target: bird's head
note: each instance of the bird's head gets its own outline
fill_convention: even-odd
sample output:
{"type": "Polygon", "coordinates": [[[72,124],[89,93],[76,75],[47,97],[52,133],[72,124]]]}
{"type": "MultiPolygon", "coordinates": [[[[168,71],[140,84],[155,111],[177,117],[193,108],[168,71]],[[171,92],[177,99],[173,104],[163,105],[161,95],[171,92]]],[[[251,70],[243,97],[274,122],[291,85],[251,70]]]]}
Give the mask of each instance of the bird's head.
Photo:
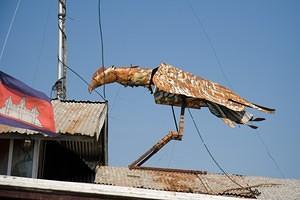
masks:
{"type": "Polygon", "coordinates": [[[88,87],[88,89],[90,93],[96,88],[101,86],[105,84],[111,83],[117,80],[117,77],[115,71],[116,68],[113,66],[108,68],[101,67],[94,73],[91,81],[88,87]]]}

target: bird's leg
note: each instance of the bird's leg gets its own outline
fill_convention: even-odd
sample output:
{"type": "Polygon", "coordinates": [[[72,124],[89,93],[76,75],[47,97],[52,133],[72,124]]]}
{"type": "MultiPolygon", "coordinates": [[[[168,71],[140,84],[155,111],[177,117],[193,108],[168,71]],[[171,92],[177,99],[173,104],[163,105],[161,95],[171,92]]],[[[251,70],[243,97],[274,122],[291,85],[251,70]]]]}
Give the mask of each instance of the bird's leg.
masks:
{"type": "Polygon", "coordinates": [[[175,131],[171,131],[165,136],[151,148],[147,151],[135,161],[131,164],[129,166],[130,169],[137,168],[139,167],[149,159],[156,153],[172,139],[179,140],[181,139],[180,135],[175,131]]]}
{"type": "Polygon", "coordinates": [[[146,152],[139,158],[131,164],[129,166],[130,169],[137,168],[139,167],[149,159],[156,153],[161,149],[169,142],[172,140],[181,140],[183,136],[184,128],[184,115],[186,103],[184,98],[183,97],[182,103],[180,115],[179,126],[179,130],[177,131],[171,131],[159,141],[151,148],[146,152]]]}

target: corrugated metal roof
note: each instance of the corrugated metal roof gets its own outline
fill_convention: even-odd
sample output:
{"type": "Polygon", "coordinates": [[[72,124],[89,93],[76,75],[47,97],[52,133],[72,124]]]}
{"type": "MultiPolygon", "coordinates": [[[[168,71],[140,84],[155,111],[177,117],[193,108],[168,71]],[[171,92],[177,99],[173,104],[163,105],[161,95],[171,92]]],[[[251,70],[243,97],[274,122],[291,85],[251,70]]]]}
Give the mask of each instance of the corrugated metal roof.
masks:
{"type": "Polygon", "coordinates": [[[63,134],[81,135],[85,135],[93,137],[95,134],[99,134],[101,128],[102,128],[106,114],[106,107],[104,103],[98,102],[87,102],[65,101],[53,100],[52,102],[54,109],[55,119],[57,132],[63,134]]]}
{"type": "MultiPolygon", "coordinates": [[[[105,103],[101,102],[82,101],[68,100],[61,101],[59,100],[52,100],[51,102],[53,106],[56,126],[56,132],[62,135],[81,135],[85,136],[98,137],[101,129],[104,123],[106,116],[107,108],[105,103]]],[[[19,134],[27,134],[29,135],[38,134],[38,132],[26,129],[22,129],[8,126],[4,125],[0,125],[0,134],[10,133],[19,134]]]]}
{"type": "MultiPolygon", "coordinates": [[[[96,184],[49,180],[41,179],[36,179],[21,177],[6,176],[0,175],[0,199],[18,199],[22,198],[39,199],[59,199],[92,200],[241,200],[241,198],[220,196],[215,196],[202,194],[161,191],[136,188],[115,186],[96,184]]],[[[247,200],[244,197],[243,200],[247,200]]]]}
{"type": "Polygon", "coordinates": [[[97,168],[96,174],[95,183],[101,184],[149,189],[156,190],[170,191],[179,192],[198,193],[215,195],[236,196],[252,198],[269,199],[279,199],[276,197],[285,197],[281,199],[300,199],[300,181],[298,180],[275,179],[271,178],[255,177],[251,177],[235,175],[230,175],[230,178],[245,188],[242,188],[235,183],[232,182],[226,175],[218,174],[205,173],[197,171],[169,170],[165,170],[146,168],[137,168],[131,170],[127,168],[115,167],[101,166],[97,168]]]}

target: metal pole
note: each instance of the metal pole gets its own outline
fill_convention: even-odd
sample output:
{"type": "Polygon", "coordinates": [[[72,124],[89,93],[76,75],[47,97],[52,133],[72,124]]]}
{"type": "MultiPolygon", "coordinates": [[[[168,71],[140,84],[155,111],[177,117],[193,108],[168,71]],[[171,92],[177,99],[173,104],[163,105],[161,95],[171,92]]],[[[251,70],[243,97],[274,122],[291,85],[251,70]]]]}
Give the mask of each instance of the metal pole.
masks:
{"type": "Polygon", "coordinates": [[[66,34],[65,29],[66,9],[66,0],[58,0],[58,29],[59,27],[58,34],[58,64],[57,69],[58,67],[57,82],[57,88],[56,86],[57,94],[57,98],[60,99],[65,99],[66,97],[66,69],[67,69],[65,65],[67,64],[66,61],[66,34]]]}
{"type": "Polygon", "coordinates": [[[138,159],[128,166],[131,169],[139,167],[148,160],[156,153],[161,149],[169,142],[172,140],[181,140],[183,136],[184,128],[184,116],[186,105],[186,99],[184,98],[182,98],[182,102],[181,109],[179,125],[179,131],[171,131],[158,142],[141,156],[138,159]]]}

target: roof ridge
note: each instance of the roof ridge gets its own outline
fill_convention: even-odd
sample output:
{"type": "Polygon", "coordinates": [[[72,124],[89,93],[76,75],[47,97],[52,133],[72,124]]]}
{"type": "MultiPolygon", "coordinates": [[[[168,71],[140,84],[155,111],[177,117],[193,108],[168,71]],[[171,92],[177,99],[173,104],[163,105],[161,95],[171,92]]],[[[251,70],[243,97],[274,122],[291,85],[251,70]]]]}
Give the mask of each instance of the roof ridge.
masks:
{"type": "Polygon", "coordinates": [[[59,101],[65,103],[81,103],[96,104],[104,104],[107,103],[103,101],[99,101],[83,100],[68,99],[66,100],[60,100],[56,98],[55,99],[51,99],[51,103],[53,101],[59,101]]]}

